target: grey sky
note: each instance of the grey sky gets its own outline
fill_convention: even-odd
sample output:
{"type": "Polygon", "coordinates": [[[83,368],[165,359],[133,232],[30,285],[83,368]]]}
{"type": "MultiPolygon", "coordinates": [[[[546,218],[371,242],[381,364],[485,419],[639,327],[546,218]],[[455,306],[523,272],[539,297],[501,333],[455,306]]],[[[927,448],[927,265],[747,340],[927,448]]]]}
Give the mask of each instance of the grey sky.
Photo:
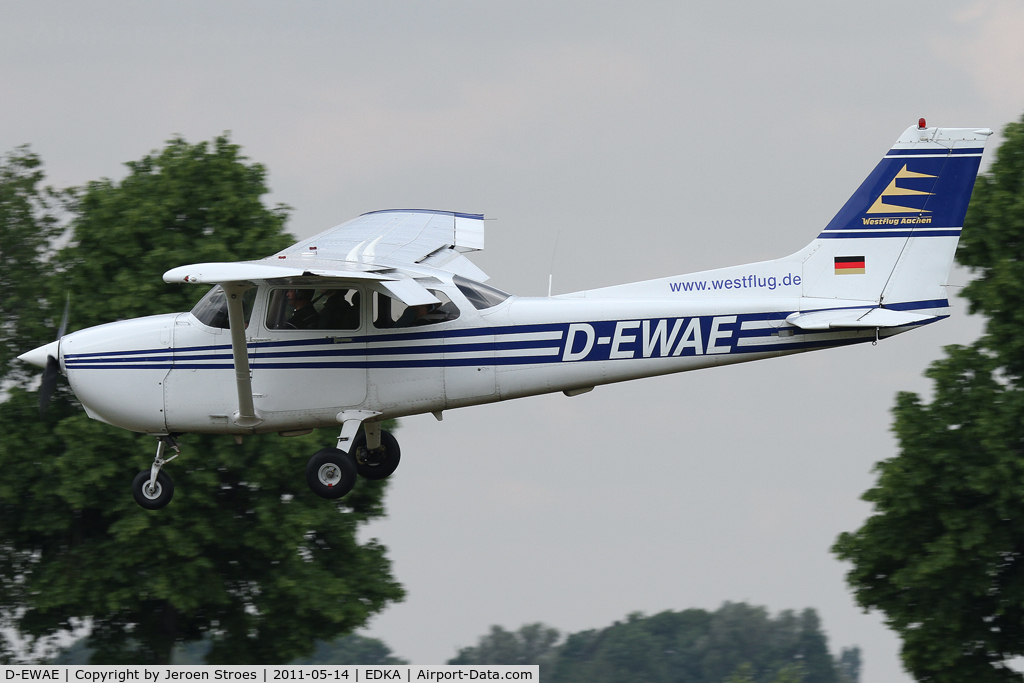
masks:
{"type": "MultiPolygon", "coordinates": [[[[178,132],[194,142],[228,130],[249,156],[270,168],[271,199],[294,206],[291,231],[305,237],[369,210],[404,206],[482,212],[489,218],[486,251],[473,257],[495,285],[523,295],[544,295],[552,261],[555,293],[781,256],[804,246],[833,215],[903,129],[924,115],[932,125],[1001,127],[1024,111],[1024,7],[1014,2],[707,3],[459,2],[266,3],[7,2],[0,5],[0,151],[28,141],[44,159],[51,182],[60,186],[123,175],[123,167],[178,132]]],[[[896,390],[928,390],[920,374],[946,343],[971,341],[981,326],[961,313],[948,321],[881,343],[605,387],[573,399],[559,395],[449,412],[441,424],[429,416],[407,419],[398,435],[406,455],[388,497],[390,517],[369,530],[387,545],[410,597],[375,620],[369,631],[418,663],[442,662],[497,622],[511,628],[538,619],[564,630],[602,627],[636,609],[650,613],[745,599],[774,609],[818,607],[835,648],[858,644],[865,650],[867,682],[903,681],[894,635],[855,607],[828,548],[839,532],[856,528],[869,511],[858,496],[872,484],[871,463],[894,454],[889,412],[896,390]]]]}

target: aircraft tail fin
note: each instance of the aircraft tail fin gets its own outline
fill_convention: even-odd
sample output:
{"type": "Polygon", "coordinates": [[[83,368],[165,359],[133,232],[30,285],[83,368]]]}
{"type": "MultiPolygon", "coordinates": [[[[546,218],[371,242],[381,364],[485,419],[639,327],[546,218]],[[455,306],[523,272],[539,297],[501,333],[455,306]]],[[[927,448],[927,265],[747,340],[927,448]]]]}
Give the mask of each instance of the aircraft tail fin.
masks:
{"type": "Polygon", "coordinates": [[[986,141],[992,130],[914,127],[908,128],[818,237],[795,257],[802,257],[802,296],[806,298],[872,301],[888,309],[915,310],[946,308],[945,288],[986,141]]]}

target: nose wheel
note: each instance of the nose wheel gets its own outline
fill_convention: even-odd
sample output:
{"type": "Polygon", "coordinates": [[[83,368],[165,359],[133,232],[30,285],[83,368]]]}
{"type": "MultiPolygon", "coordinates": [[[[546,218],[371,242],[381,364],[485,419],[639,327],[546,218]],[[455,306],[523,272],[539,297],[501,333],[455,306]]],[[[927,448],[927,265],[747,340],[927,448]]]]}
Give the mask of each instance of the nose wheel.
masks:
{"type": "Polygon", "coordinates": [[[134,499],[141,507],[151,510],[161,509],[167,505],[173,497],[174,487],[171,477],[161,469],[163,465],[180,455],[180,450],[175,440],[170,436],[159,436],[157,452],[150,470],[146,470],[137,474],[133,481],[132,490],[134,499]],[[168,445],[176,452],[170,458],[163,458],[168,445]]]}
{"type": "Polygon", "coordinates": [[[161,509],[167,505],[173,496],[174,486],[172,479],[166,472],[160,471],[155,482],[150,482],[151,474],[148,470],[137,473],[132,485],[133,498],[141,507],[151,510],[161,509]]]}

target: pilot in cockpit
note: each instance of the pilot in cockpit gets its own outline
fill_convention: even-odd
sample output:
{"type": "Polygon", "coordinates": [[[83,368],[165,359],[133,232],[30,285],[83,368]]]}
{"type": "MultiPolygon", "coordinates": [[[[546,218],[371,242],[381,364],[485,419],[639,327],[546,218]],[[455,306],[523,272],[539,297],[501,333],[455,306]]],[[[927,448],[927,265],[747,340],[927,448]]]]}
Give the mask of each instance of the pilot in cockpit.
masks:
{"type": "Polygon", "coordinates": [[[319,315],[312,302],[315,293],[314,289],[289,289],[286,294],[289,305],[293,308],[293,312],[286,322],[286,327],[293,329],[309,329],[317,327],[319,315]]]}

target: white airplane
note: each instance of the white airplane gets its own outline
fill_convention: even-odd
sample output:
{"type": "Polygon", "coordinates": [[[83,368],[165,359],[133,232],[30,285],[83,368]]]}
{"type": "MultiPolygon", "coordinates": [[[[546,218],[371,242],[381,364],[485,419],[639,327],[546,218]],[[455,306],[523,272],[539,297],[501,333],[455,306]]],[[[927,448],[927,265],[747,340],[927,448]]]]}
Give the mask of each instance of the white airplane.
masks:
{"type": "Polygon", "coordinates": [[[443,410],[553,392],[574,396],[608,383],[873,341],[943,319],[950,314],[945,287],[989,129],[928,128],[924,120],[907,129],[835,217],[807,247],[785,258],[542,298],[513,296],[482,283],[488,278],[464,254],[484,248],[483,215],[425,210],[389,210],[367,213],[259,261],[187,264],[165,272],[165,282],[214,285],[192,311],[125,320],[76,331],[19,357],[46,368],[41,396],[51,393],[59,366],[90,417],[125,429],[154,435],[159,441],[152,467],[134,477],[133,496],[143,508],[158,509],[170,502],[174,485],[162,467],[177,455],[176,435],[198,433],[300,435],[320,427],[341,426],[336,447],[317,451],[306,466],[307,483],[320,497],[339,498],[351,489],[358,475],[375,480],[389,476],[399,464],[400,450],[393,436],[379,427],[381,420],[443,410]]]}

